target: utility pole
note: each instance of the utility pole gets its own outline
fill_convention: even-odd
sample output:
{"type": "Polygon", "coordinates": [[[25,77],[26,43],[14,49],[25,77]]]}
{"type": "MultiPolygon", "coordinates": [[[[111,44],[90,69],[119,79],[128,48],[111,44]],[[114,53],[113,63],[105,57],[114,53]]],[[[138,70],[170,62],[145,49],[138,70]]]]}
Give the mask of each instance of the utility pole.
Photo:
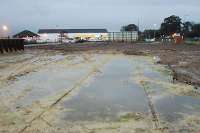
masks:
{"type": "Polygon", "coordinates": [[[61,39],[60,40],[61,44],[62,44],[63,40],[62,41],[63,34],[62,30],[60,34],[61,39]]]}
{"type": "Polygon", "coordinates": [[[154,24],[154,39],[156,39],[156,28],[157,24],[154,24]]]}
{"type": "Polygon", "coordinates": [[[60,34],[60,43],[62,44],[63,43],[64,31],[61,31],[60,34]]]}
{"type": "MultiPolygon", "coordinates": [[[[183,24],[187,22],[187,17],[190,15],[186,14],[185,14],[183,18],[183,24]]],[[[185,34],[183,30],[183,38],[185,38],[185,34]]],[[[184,28],[184,25],[183,26],[184,28]]]]}
{"type": "Polygon", "coordinates": [[[137,38],[139,41],[139,35],[140,25],[139,16],[138,19],[138,38],[137,38]]]}

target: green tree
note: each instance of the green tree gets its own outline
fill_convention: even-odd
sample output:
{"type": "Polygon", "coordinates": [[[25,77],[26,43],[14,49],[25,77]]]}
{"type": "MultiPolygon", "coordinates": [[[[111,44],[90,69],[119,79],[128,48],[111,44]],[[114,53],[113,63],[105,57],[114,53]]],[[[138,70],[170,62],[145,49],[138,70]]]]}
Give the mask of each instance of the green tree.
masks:
{"type": "Polygon", "coordinates": [[[143,32],[144,39],[145,38],[149,38],[147,39],[155,38],[159,38],[160,37],[160,33],[159,30],[147,29],[143,32]]]}
{"type": "Polygon", "coordinates": [[[127,31],[138,31],[139,28],[137,28],[139,27],[134,24],[130,24],[126,26],[122,26],[121,30],[122,32],[127,31]]]}
{"type": "Polygon", "coordinates": [[[200,24],[194,24],[192,28],[193,37],[200,37],[200,24]]]}
{"type": "Polygon", "coordinates": [[[181,24],[182,26],[181,18],[178,16],[172,15],[172,16],[165,18],[163,23],[161,25],[161,29],[160,27],[161,34],[162,34],[166,36],[171,35],[174,33],[180,33],[181,31],[181,24]]]}
{"type": "Polygon", "coordinates": [[[191,36],[193,24],[192,22],[186,21],[188,22],[184,22],[183,25],[182,29],[182,33],[184,36],[186,38],[190,36],[191,36]]]}
{"type": "Polygon", "coordinates": [[[186,22],[184,22],[183,25],[182,32],[184,33],[188,33],[192,31],[193,23],[188,21],[186,22]]]}
{"type": "Polygon", "coordinates": [[[183,22],[183,26],[182,33],[183,33],[185,38],[187,38],[200,37],[200,24],[195,24],[191,22],[185,22],[184,24],[183,22]]]}

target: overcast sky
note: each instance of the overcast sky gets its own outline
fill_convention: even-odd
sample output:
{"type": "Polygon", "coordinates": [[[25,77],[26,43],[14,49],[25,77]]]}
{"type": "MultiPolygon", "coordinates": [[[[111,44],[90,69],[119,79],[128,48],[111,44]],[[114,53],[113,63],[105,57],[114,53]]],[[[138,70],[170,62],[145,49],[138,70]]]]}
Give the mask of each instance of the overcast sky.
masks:
{"type": "Polygon", "coordinates": [[[178,15],[185,20],[188,20],[196,22],[200,22],[200,0],[0,0],[0,26],[4,25],[8,25],[10,33],[15,33],[25,29],[28,29],[37,32],[39,28],[106,28],[110,31],[119,31],[120,27],[126,24],[133,23],[138,24],[138,19],[140,23],[140,29],[142,30],[145,28],[153,28],[154,23],[158,25],[157,29],[164,18],[174,14],[174,15],[178,15]]]}

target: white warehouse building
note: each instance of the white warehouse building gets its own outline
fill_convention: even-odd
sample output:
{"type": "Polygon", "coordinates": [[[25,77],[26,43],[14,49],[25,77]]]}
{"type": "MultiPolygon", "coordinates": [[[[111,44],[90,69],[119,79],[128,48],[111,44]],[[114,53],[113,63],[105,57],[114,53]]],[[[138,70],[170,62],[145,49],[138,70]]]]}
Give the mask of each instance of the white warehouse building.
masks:
{"type": "Polygon", "coordinates": [[[62,37],[62,41],[72,40],[79,39],[90,41],[107,41],[108,39],[108,31],[105,29],[39,29],[38,34],[40,37],[39,41],[42,42],[59,42],[61,39],[62,37]]]}

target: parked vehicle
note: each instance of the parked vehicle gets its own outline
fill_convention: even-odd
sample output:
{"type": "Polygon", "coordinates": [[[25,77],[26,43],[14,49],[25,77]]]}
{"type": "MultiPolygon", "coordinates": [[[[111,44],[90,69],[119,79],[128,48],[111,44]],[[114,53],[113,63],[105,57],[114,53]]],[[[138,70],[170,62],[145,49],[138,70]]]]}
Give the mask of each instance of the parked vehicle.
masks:
{"type": "Polygon", "coordinates": [[[63,43],[75,43],[76,41],[76,40],[72,38],[68,38],[68,39],[63,40],[63,43]]]}

